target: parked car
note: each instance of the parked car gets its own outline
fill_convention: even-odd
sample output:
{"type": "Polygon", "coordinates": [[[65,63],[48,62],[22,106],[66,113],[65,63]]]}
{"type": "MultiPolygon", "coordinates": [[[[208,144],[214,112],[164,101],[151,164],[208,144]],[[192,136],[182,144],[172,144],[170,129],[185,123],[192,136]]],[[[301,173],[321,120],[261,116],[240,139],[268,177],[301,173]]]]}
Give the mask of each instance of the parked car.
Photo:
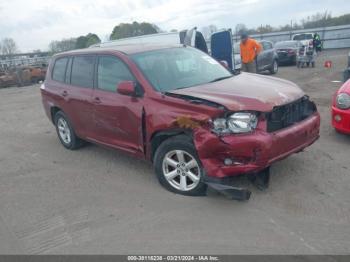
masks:
{"type": "Polygon", "coordinates": [[[33,83],[37,83],[41,81],[44,81],[47,69],[47,65],[43,64],[44,65],[29,66],[28,68],[30,72],[31,78],[31,82],[33,83]]]}
{"type": "Polygon", "coordinates": [[[220,181],[228,177],[258,172],[267,168],[277,161],[302,150],[316,141],[319,136],[320,117],[315,105],[297,85],[286,80],[260,75],[244,73],[235,75],[206,53],[192,47],[177,45],[129,45],[105,48],[92,48],[72,51],[55,55],[51,60],[45,81],[41,88],[42,101],[46,114],[55,126],[59,139],[66,149],[77,149],[86,141],[122,150],[136,157],[152,161],[159,181],[167,190],[186,195],[201,195],[206,189],[206,181],[220,181]]]}
{"type": "Polygon", "coordinates": [[[350,80],[348,80],[348,81],[344,83],[342,87],[336,92],[333,98],[332,107],[332,124],[335,129],[341,133],[350,134],[350,80]]]}
{"type": "Polygon", "coordinates": [[[0,71],[0,88],[7,87],[11,86],[16,84],[16,78],[15,74],[12,74],[7,71],[0,71]]]}
{"type": "MultiPolygon", "coordinates": [[[[256,60],[257,66],[257,72],[260,73],[265,71],[269,71],[272,74],[276,74],[278,71],[278,55],[276,51],[273,46],[273,43],[269,41],[261,40],[263,41],[258,41],[261,45],[262,46],[262,50],[260,54],[258,55],[256,60]]],[[[241,67],[240,46],[240,42],[236,42],[234,45],[234,58],[236,62],[236,64],[239,64],[239,70],[241,67]]]]}
{"type": "Polygon", "coordinates": [[[258,41],[261,45],[262,49],[261,53],[257,56],[257,71],[259,72],[268,71],[272,74],[276,74],[278,71],[278,55],[274,47],[272,42],[264,40],[258,41]]]}
{"type": "Polygon", "coordinates": [[[302,45],[300,41],[296,41],[292,40],[293,41],[283,41],[277,42],[274,46],[278,55],[278,61],[280,65],[283,64],[291,64],[295,65],[296,64],[298,52],[302,45]]]}
{"type": "Polygon", "coordinates": [[[5,71],[1,71],[0,74],[0,87],[9,87],[14,85],[21,86],[27,85],[31,84],[31,73],[28,67],[19,66],[17,67],[9,68],[5,71]]]}
{"type": "Polygon", "coordinates": [[[300,41],[302,45],[306,46],[307,47],[313,48],[313,43],[314,33],[299,33],[301,34],[297,34],[293,35],[292,40],[296,41],[300,41]]]}

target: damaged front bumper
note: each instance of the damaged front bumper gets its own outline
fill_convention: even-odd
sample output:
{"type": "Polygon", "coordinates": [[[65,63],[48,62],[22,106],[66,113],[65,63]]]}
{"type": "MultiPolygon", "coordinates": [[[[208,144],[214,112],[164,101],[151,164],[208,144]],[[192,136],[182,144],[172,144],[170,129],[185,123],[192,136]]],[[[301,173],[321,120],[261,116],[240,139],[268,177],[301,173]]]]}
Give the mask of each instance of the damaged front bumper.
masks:
{"type": "Polygon", "coordinates": [[[197,129],[194,133],[194,143],[199,157],[205,170],[207,178],[223,178],[245,174],[251,174],[261,172],[276,161],[283,159],[292,154],[300,151],[313,143],[319,138],[320,116],[318,111],[306,119],[291,126],[272,133],[258,129],[252,133],[246,134],[235,134],[219,136],[213,133],[209,129],[202,127],[197,129]]]}

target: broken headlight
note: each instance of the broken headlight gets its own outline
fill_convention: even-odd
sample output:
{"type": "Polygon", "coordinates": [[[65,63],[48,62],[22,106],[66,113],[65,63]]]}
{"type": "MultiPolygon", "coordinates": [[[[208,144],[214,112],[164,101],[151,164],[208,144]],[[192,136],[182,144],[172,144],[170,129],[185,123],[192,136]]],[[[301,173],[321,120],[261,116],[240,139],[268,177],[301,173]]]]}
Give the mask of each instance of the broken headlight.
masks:
{"type": "Polygon", "coordinates": [[[350,95],[346,93],[341,93],[337,95],[336,100],[336,106],[340,109],[349,109],[350,107],[350,95]]]}
{"type": "Polygon", "coordinates": [[[218,118],[213,121],[213,128],[214,132],[221,134],[234,133],[245,133],[253,131],[256,128],[258,121],[257,115],[253,113],[245,112],[239,112],[231,115],[227,118],[218,118]]]}

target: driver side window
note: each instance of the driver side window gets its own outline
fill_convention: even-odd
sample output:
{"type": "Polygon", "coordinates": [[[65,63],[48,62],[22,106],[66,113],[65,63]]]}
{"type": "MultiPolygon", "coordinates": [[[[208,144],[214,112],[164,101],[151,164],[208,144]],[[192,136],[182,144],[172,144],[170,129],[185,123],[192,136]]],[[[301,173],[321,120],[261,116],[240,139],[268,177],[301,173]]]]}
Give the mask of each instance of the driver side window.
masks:
{"type": "Polygon", "coordinates": [[[107,91],[116,92],[118,84],[122,81],[134,81],[134,78],[128,68],[121,60],[114,56],[100,56],[99,58],[97,72],[97,88],[107,91]]]}
{"type": "Polygon", "coordinates": [[[263,50],[267,50],[272,49],[272,44],[269,42],[262,42],[263,50]]]}

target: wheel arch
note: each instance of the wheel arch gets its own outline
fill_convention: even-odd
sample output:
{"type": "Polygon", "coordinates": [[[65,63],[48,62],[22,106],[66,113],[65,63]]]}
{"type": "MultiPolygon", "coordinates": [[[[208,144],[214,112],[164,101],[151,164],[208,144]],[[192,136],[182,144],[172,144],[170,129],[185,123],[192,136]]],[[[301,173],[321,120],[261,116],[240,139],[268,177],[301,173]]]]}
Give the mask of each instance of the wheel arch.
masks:
{"type": "Polygon", "coordinates": [[[156,150],[163,142],[172,137],[174,137],[180,135],[186,135],[192,142],[193,138],[192,130],[177,128],[179,129],[175,129],[156,131],[156,132],[152,134],[150,141],[151,148],[150,157],[151,161],[153,162],[156,150]]]}
{"type": "Polygon", "coordinates": [[[63,110],[57,106],[54,105],[50,107],[50,111],[51,119],[52,123],[55,124],[55,119],[54,119],[57,112],[62,111],[63,113],[63,110]]]}

